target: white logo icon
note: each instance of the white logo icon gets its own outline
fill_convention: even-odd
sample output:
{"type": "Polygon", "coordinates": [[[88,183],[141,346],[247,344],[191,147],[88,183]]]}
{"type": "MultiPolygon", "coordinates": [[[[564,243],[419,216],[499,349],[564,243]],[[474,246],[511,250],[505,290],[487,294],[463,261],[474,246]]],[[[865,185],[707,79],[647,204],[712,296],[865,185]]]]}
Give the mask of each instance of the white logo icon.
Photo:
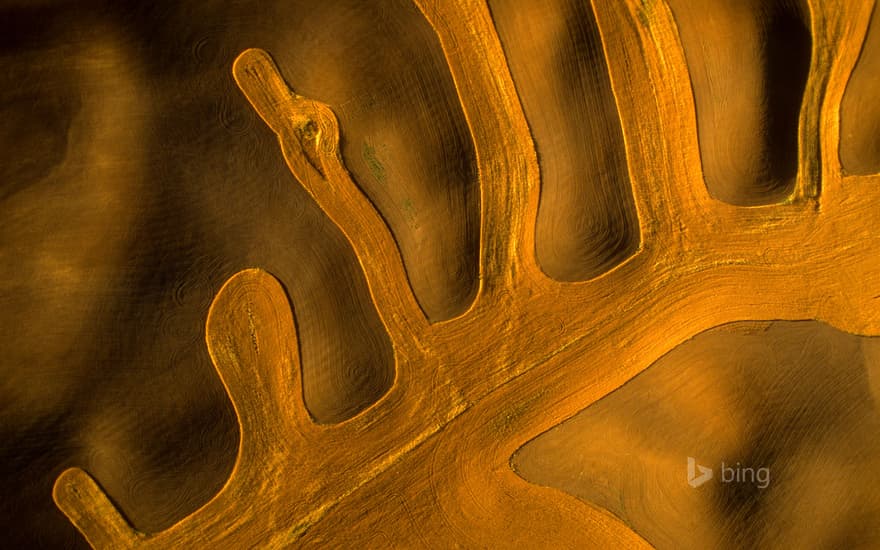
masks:
{"type": "Polygon", "coordinates": [[[688,483],[691,487],[695,488],[700,486],[713,478],[713,469],[699,465],[694,457],[688,457],[688,464],[687,468],[688,478],[688,483]],[[699,475],[697,475],[697,470],[699,470],[699,475]]]}

